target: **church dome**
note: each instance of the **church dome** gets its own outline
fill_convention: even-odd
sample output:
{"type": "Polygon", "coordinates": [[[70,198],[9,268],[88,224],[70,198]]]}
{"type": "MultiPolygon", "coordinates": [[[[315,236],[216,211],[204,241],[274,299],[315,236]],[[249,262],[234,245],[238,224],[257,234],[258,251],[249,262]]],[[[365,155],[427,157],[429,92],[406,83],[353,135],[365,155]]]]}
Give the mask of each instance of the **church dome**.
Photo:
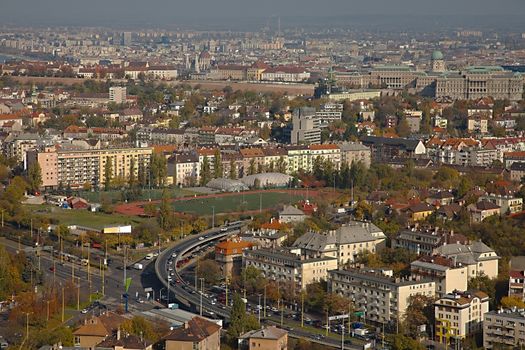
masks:
{"type": "Polygon", "coordinates": [[[437,50],[432,53],[432,60],[443,60],[444,58],[444,57],[441,51],[437,50]]]}

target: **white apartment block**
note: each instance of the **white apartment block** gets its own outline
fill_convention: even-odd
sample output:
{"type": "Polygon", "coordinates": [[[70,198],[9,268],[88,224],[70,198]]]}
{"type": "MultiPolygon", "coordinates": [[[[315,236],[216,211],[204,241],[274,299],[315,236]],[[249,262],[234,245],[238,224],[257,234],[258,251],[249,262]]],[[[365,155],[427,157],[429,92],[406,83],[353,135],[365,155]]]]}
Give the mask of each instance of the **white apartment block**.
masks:
{"type": "Polygon", "coordinates": [[[367,321],[382,323],[395,322],[401,322],[409,304],[409,297],[416,295],[424,295],[430,297],[435,296],[435,282],[429,280],[412,278],[404,279],[392,277],[392,270],[355,269],[329,271],[329,291],[339,294],[353,301],[354,305],[356,309],[364,312],[364,316],[367,321]]]}
{"type": "Polygon", "coordinates": [[[274,250],[262,248],[261,249],[245,250],[243,253],[243,267],[252,266],[260,270],[266,278],[283,283],[289,284],[298,291],[305,288],[307,285],[317,281],[328,279],[328,272],[337,268],[337,259],[331,257],[309,258],[303,258],[298,249],[288,251],[274,250]]]}

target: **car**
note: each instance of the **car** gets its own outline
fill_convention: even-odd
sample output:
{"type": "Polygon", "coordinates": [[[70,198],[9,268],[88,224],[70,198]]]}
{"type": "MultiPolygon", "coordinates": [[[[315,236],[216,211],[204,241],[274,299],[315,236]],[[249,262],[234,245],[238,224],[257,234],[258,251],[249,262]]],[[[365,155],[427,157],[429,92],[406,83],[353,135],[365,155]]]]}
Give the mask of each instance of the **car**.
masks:
{"type": "Polygon", "coordinates": [[[204,237],[200,236],[202,237],[199,237],[199,239],[200,241],[204,240],[204,237]]]}
{"type": "Polygon", "coordinates": [[[180,279],[176,279],[176,283],[179,284],[181,283],[181,280],[180,279]]]}
{"type": "Polygon", "coordinates": [[[55,272],[55,268],[56,267],[52,266],[48,269],[52,272],[55,272]]]}
{"type": "Polygon", "coordinates": [[[220,232],[227,232],[228,230],[228,228],[224,227],[223,226],[220,230],[220,232]]]}
{"type": "Polygon", "coordinates": [[[145,303],[143,302],[145,301],[141,298],[138,298],[136,301],[141,304],[145,303]]]}
{"type": "Polygon", "coordinates": [[[86,308],[84,309],[82,309],[81,312],[82,314],[86,314],[90,311],[86,308]]]}
{"type": "Polygon", "coordinates": [[[211,300],[210,302],[212,305],[216,305],[216,301],[215,300],[211,300]]]}

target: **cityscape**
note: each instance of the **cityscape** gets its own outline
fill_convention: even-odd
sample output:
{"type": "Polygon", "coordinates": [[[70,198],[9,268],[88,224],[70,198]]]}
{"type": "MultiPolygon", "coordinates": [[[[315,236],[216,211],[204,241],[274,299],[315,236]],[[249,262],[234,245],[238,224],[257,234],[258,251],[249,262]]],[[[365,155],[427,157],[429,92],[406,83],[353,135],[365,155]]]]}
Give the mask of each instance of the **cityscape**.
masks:
{"type": "Polygon", "coordinates": [[[182,2],[153,0],[149,3],[123,1],[4,0],[0,14],[0,349],[161,350],[431,350],[522,349],[525,343],[525,7],[519,0],[475,1],[352,0],[261,2],[231,0],[182,2]]]}

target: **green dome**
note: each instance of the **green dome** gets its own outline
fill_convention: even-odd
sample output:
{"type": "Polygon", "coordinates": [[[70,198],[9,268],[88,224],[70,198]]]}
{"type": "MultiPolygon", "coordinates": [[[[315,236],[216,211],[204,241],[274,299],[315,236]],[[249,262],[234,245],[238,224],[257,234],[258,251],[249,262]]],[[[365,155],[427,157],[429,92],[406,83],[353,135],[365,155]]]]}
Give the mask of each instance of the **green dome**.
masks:
{"type": "Polygon", "coordinates": [[[432,60],[443,60],[444,57],[441,51],[437,50],[432,53],[432,60]]]}

